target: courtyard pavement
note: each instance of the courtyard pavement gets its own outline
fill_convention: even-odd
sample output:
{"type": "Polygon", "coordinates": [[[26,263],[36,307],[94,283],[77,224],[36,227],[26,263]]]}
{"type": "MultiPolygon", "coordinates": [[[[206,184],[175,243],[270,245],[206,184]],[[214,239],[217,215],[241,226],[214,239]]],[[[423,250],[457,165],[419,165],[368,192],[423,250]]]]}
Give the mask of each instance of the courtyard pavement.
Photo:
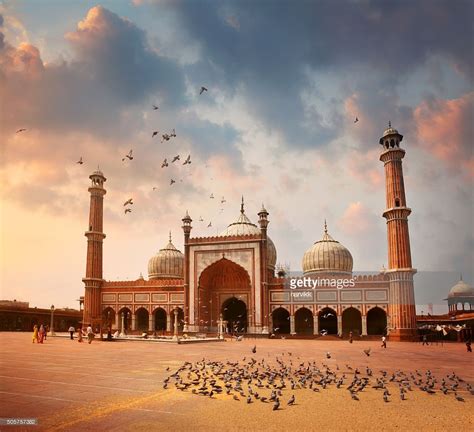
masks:
{"type": "Polygon", "coordinates": [[[379,342],[306,340],[266,339],[178,345],[137,342],[102,342],[95,340],[91,345],[63,338],[48,338],[43,345],[32,344],[30,333],[0,333],[1,348],[0,367],[0,418],[33,418],[38,420],[38,426],[0,426],[1,431],[276,431],[399,430],[403,431],[474,430],[474,398],[464,388],[458,392],[466,401],[458,403],[452,392],[446,396],[438,392],[432,396],[418,390],[409,393],[406,402],[394,396],[385,404],[380,393],[369,388],[360,393],[360,401],[352,401],[347,390],[333,388],[317,393],[304,389],[295,390],[297,405],[287,406],[285,400],[280,410],[273,412],[271,404],[259,403],[246,404],[245,400],[237,401],[223,395],[211,398],[177,390],[172,385],[170,390],[163,389],[163,380],[186,361],[195,362],[203,358],[227,362],[253,357],[271,362],[278,356],[288,358],[290,351],[295,362],[314,361],[345,370],[347,364],[365,371],[367,365],[377,373],[381,369],[392,371],[430,370],[439,379],[454,372],[466,381],[474,385],[473,353],[467,353],[464,345],[455,343],[427,346],[410,343],[388,343],[388,349],[382,349],[379,342]],[[370,347],[373,354],[368,358],[362,351],[370,347]],[[255,344],[257,348],[257,354],[250,353],[255,344]],[[332,358],[325,358],[328,350],[332,358]]]}

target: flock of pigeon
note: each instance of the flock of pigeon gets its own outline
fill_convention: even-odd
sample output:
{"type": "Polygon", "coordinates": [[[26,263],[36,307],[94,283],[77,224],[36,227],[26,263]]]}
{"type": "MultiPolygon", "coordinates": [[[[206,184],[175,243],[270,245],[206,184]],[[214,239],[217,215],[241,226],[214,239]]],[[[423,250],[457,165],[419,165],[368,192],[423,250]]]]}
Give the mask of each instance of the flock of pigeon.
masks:
{"type": "MultiPolygon", "coordinates": [[[[406,373],[400,370],[391,373],[381,369],[377,374],[368,366],[362,371],[347,364],[341,368],[337,364],[335,370],[323,362],[319,365],[314,361],[301,361],[300,357],[294,358],[291,352],[282,352],[281,356],[276,356],[273,364],[263,358],[259,361],[252,357],[233,362],[214,361],[203,359],[194,363],[186,362],[164,380],[163,389],[173,388],[182,391],[190,390],[192,394],[213,399],[218,395],[231,398],[237,402],[273,404],[273,410],[279,410],[283,405],[290,406],[295,405],[297,392],[304,390],[319,394],[328,389],[346,390],[353,401],[358,401],[370,389],[379,392],[384,402],[388,403],[396,397],[396,392],[401,402],[410,399],[410,392],[421,391],[428,395],[441,394],[454,397],[459,402],[466,401],[458,392],[466,392],[470,395],[474,395],[474,388],[453,372],[439,379],[429,370],[423,373],[418,370],[406,373]]],[[[363,351],[366,356],[370,356],[370,349],[363,351]]],[[[251,351],[256,354],[256,345],[251,351]]],[[[331,358],[329,351],[325,357],[331,358]]]]}

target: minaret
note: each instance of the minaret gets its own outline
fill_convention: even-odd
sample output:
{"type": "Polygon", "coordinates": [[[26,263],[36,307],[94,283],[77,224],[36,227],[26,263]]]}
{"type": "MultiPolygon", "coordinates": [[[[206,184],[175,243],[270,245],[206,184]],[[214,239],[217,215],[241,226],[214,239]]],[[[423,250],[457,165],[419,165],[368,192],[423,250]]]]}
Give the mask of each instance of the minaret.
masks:
{"type": "Polygon", "coordinates": [[[416,333],[416,317],[414,293],[413,276],[416,272],[412,267],[408,224],[408,220],[411,210],[406,203],[402,164],[406,152],[400,146],[403,137],[390,123],[379,142],[383,146],[380,160],[384,163],[386,183],[386,208],[383,215],[387,222],[388,254],[388,268],[386,272],[390,282],[388,331],[392,340],[410,340],[416,333]]]}
{"type": "Polygon", "coordinates": [[[103,240],[106,236],[103,232],[103,198],[106,193],[103,185],[106,180],[102,172],[98,169],[89,176],[91,180],[91,185],[88,190],[90,193],[90,203],[89,224],[88,231],[84,232],[87,239],[87,251],[86,276],[82,280],[85,285],[83,326],[92,325],[93,329],[97,326],[101,327],[101,288],[103,281],[103,276],[102,272],[103,266],[103,240]]]}
{"type": "Polygon", "coordinates": [[[191,317],[190,300],[189,286],[190,272],[190,265],[189,261],[190,257],[189,250],[189,241],[190,235],[192,228],[191,224],[192,220],[187,211],[186,210],[186,214],[182,220],[183,223],[182,228],[184,232],[184,321],[183,332],[192,331],[194,330],[195,321],[194,314],[191,317]]]}
{"type": "Polygon", "coordinates": [[[263,314],[262,319],[262,334],[269,334],[269,310],[268,287],[267,252],[268,243],[267,238],[268,216],[269,214],[262,203],[262,207],[258,214],[259,218],[259,224],[261,232],[260,253],[260,257],[261,263],[260,267],[261,275],[261,295],[262,305],[261,309],[263,314]]]}

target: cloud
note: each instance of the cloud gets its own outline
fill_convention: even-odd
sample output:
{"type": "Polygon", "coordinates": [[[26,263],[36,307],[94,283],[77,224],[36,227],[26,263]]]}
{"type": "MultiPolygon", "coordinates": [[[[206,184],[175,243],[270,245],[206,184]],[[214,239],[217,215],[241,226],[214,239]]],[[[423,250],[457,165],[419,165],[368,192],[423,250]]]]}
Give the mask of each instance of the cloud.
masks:
{"type": "Polygon", "coordinates": [[[474,93],[470,93],[456,99],[444,100],[436,98],[431,98],[423,101],[414,111],[414,118],[417,130],[419,146],[440,160],[453,172],[460,171],[464,175],[474,178],[474,160],[472,146],[472,140],[474,133],[472,120],[474,116],[474,93]]]}
{"type": "Polygon", "coordinates": [[[175,62],[161,56],[148,45],[145,32],[129,21],[100,6],[90,9],[84,20],[80,21],[76,30],[65,35],[75,55],[70,62],[60,61],[44,64],[36,47],[23,43],[16,48],[6,43],[0,53],[0,60],[2,67],[2,94],[5,105],[10,107],[6,116],[4,130],[8,131],[26,125],[31,128],[61,132],[82,131],[107,136],[129,136],[131,127],[121,127],[122,123],[117,120],[125,110],[134,105],[139,107],[149,101],[165,103],[171,111],[182,105],[185,100],[184,75],[175,62]]]}
{"type": "Polygon", "coordinates": [[[347,83],[346,93],[353,94],[354,88],[380,95],[380,99],[364,106],[370,114],[377,113],[374,120],[395,121],[394,110],[403,121],[404,109],[397,106],[396,87],[433,56],[440,56],[455,64],[468,79],[472,79],[472,68],[465,48],[471,46],[469,16],[472,16],[472,3],[464,0],[453,3],[422,0],[415,3],[371,1],[363,2],[291,2],[287,1],[254,3],[226,1],[218,9],[212,1],[175,3],[171,6],[181,19],[183,31],[188,34],[188,39],[199,42],[202,52],[200,60],[188,69],[192,74],[211,78],[214,87],[239,88],[249,102],[248,109],[271,129],[282,129],[292,147],[319,146],[327,144],[339,135],[340,121],[328,126],[317,111],[312,117],[313,124],[301,122],[305,115],[304,96],[311,84],[305,71],[326,72],[347,83]],[[238,33],[223,17],[222,10],[232,10],[239,20],[240,26],[238,33]],[[403,23],[403,32],[400,28],[398,23],[403,23]],[[315,131],[325,131],[320,136],[315,131]]]}
{"type": "Polygon", "coordinates": [[[374,221],[376,217],[370,209],[360,202],[351,202],[342,216],[337,222],[339,229],[346,234],[351,235],[364,235],[369,233],[372,228],[374,221]]]}
{"type": "Polygon", "coordinates": [[[100,6],[96,6],[88,11],[86,18],[78,23],[77,30],[66,34],[66,38],[71,44],[76,55],[76,61],[80,63],[93,78],[105,86],[121,100],[129,104],[141,101],[152,92],[156,91],[159,98],[170,108],[181,105],[184,101],[184,85],[183,76],[175,62],[163,57],[148,45],[146,33],[131,22],[100,6]]]}

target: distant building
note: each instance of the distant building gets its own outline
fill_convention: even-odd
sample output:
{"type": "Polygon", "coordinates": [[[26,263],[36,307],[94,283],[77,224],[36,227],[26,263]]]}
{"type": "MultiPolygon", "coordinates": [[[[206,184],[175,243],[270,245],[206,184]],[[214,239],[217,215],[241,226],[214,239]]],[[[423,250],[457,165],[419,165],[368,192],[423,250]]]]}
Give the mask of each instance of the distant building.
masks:
{"type": "MultiPolygon", "coordinates": [[[[34,324],[49,326],[51,322],[51,309],[35,308],[30,308],[28,302],[22,302],[6,300],[0,300],[0,331],[32,331],[34,324]]],[[[54,330],[59,332],[63,331],[67,331],[70,326],[79,327],[82,317],[82,312],[74,309],[64,308],[64,309],[54,309],[54,330]]]]}
{"type": "Polygon", "coordinates": [[[443,315],[419,315],[416,320],[421,334],[428,334],[432,336],[434,340],[439,340],[444,339],[462,341],[472,340],[474,325],[474,289],[461,279],[450,289],[448,296],[445,300],[448,302],[448,313],[443,315]]]}

